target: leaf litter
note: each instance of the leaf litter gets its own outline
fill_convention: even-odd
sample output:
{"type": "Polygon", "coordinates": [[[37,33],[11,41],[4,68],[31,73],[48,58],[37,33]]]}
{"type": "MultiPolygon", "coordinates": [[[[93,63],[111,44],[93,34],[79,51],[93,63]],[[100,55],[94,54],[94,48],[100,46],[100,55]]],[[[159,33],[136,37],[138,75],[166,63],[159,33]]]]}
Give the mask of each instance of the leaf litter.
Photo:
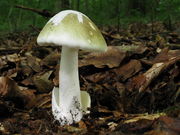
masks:
{"type": "Polygon", "coordinates": [[[90,93],[92,102],[89,115],[85,115],[81,121],[72,125],[67,126],[59,126],[58,122],[54,121],[51,110],[51,91],[53,87],[59,85],[58,76],[60,53],[60,48],[56,47],[39,47],[36,43],[36,34],[29,36],[29,32],[10,34],[0,40],[0,130],[0,134],[7,135],[20,134],[18,135],[31,134],[56,135],[61,134],[110,134],[129,135],[127,134],[138,135],[142,134],[149,135],[176,135],[180,134],[180,108],[179,104],[180,98],[180,52],[179,48],[180,40],[180,35],[175,31],[169,31],[163,27],[163,24],[157,22],[153,23],[154,33],[152,33],[151,24],[146,25],[137,23],[130,25],[127,30],[122,29],[118,32],[115,28],[109,27],[105,27],[102,31],[108,43],[108,51],[104,53],[87,52],[80,50],[79,57],[79,66],[81,90],[85,90],[90,93]]]}

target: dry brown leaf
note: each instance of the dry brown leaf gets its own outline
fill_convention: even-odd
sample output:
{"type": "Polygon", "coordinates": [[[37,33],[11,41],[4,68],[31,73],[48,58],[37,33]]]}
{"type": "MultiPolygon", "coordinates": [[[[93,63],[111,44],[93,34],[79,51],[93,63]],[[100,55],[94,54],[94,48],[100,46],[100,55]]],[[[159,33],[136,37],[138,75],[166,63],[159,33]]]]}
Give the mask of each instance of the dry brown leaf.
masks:
{"type": "Polygon", "coordinates": [[[119,126],[118,126],[116,130],[119,130],[127,134],[138,133],[144,133],[147,129],[151,129],[152,125],[154,122],[154,120],[142,119],[139,120],[134,122],[128,123],[124,123],[119,126]]]}
{"type": "Polygon", "coordinates": [[[34,85],[33,80],[31,77],[28,77],[28,78],[20,82],[22,83],[22,84],[26,86],[30,85],[34,85]]]}
{"type": "Polygon", "coordinates": [[[33,74],[34,70],[29,66],[28,67],[28,62],[26,58],[25,57],[21,57],[21,60],[19,64],[17,64],[17,66],[19,73],[20,73],[25,76],[31,76],[29,75],[33,74]]]}
{"type": "Polygon", "coordinates": [[[0,96],[2,97],[6,97],[4,98],[9,97],[10,97],[16,94],[18,90],[19,91],[20,91],[19,87],[17,85],[14,80],[11,79],[7,77],[0,77],[0,96]]]}
{"type": "Polygon", "coordinates": [[[100,53],[98,52],[86,54],[83,59],[79,61],[79,65],[80,67],[84,66],[93,65],[98,68],[102,68],[106,66],[108,66],[110,68],[118,67],[127,55],[128,52],[128,57],[134,54],[143,54],[146,50],[147,52],[148,48],[141,45],[123,45],[121,46],[108,46],[108,50],[106,52],[100,53]]]}
{"type": "Polygon", "coordinates": [[[145,90],[152,81],[154,79],[165,69],[167,65],[164,63],[157,63],[153,65],[148,71],[143,74],[141,74],[132,79],[132,82],[130,83],[131,87],[130,85],[130,90],[135,89],[139,90],[139,92],[141,92],[145,90]]]}
{"type": "Polygon", "coordinates": [[[180,133],[180,120],[178,119],[165,116],[163,116],[159,118],[160,123],[163,123],[165,125],[163,127],[174,131],[178,133],[180,133]]]}
{"type": "Polygon", "coordinates": [[[41,71],[41,67],[40,64],[41,60],[40,59],[33,56],[27,56],[27,62],[28,66],[29,66],[36,72],[40,72],[41,71]]]}
{"type": "Polygon", "coordinates": [[[108,72],[101,72],[99,73],[93,74],[85,77],[86,79],[92,81],[90,82],[98,83],[102,83],[106,82],[111,79],[112,79],[113,76],[114,75],[108,72]]]}
{"type": "Polygon", "coordinates": [[[139,92],[141,92],[145,90],[152,81],[153,80],[165,69],[167,65],[163,63],[157,63],[153,65],[147,72],[143,74],[145,80],[143,81],[142,79],[142,83],[143,83],[139,88],[139,92]]]}
{"type": "Polygon", "coordinates": [[[154,129],[146,133],[145,135],[179,135],[180,133],[180,120],[178,119],[173,118],[165,116],[161,116],[153,125],[154,129]]]}
{"type": "Polygon", "coordinates": [[[118,67],[124,58],[125,58],[126,54],[126,53],[121,51],[118,47],[112,46],[110,46],[106,52],[102,53],[91,53],[84,58],[85,59],[80,60],[79,64],[81,68],[81,66],[93,65],[98,68],[103,68],[104,66],[108,66],[109,68],[118,67]]]}
{"type": "MultiPolygon", "coordinates": [[[[13,98],[18,98],[21,102],[20,106],[23,107],[30,108],[34,105],[35,101],[35,96],[33,92],[34,91],[26,90],[21,90],[19,86],[17,85],[15,81],[7,77],[0,77],[0,95],[1,97],[10,99],[13,98]]],[[[15,102],[14,100],[15,104],[18,104],[15,102]]]]}
{"type": "Polygon", "coordinates": [[[122,66],[115,69],[114,68],[114,72],[115,72],[117,76],[119,76],[120,79],[124,81],[131,77],[140,71],[142,67],[141,63],[137,60],[131,60],[130,62],[122,66]]]}
{"type": "Polygon", "coordinates": [[[57,51],[51,53],[43,59],[41,63],[43,63],[41,64],[49,67],[57,65],[57,64],[60,60],[60,53],[57,51]]]}
{"type": "Polygon", "coordinates": [[[53,85],[54,86],[52,81],[50,80],[49,79],[49,78],[53,71],[47,71],[49,72],[41,73],[37,74],[33,76],[33,82],[36,87],[37,87],[37,91],[41,93],[45,93],[49,92],[53,89],[53,85]]]}
{"type": "Polygon", "coordinates": [[[51,106],[51,94],[39,94],[38,96],[37,94],[36,103],[34,107],[41,108],[50,108],[51,106]]]}
{"type": "Polygon", "coordinates": [[[169,50],[168,48],[164,48],[153,60],[152,62],[154,63],[165,62],[169,61],[169,60],[180,57],[180,50],[169,50]]]}
{"type": "Polygon", "coordinates": [[[176,56],[178,57],[173,57],[168,60],[170,61],[165,62],[155,63],[148,71],[143,74],[141,74],[132,79],[132,82],[130,82],[130,86],[131,84],[130,89],[133,90],[131,89],[136,89],[140,91],[138,92],[140,92],[144,91],[155,78],[160,75],[160,73],[164,71],[168,67],[173,64],[177,61],[180,60],[180,56],[176,56]]]}

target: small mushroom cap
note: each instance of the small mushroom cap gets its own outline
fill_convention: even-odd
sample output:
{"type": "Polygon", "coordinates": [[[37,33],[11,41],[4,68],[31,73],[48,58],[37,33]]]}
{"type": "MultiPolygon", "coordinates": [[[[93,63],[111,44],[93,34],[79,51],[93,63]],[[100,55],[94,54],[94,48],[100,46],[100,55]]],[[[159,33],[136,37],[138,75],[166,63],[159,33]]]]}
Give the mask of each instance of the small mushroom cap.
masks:
{"type": "Polygon", "coordinates": [[[37,43],[40,45],[54,45],[65,46],[87,50],[89,50],[106,51],[107,47],[107,45],[101,33],[94,23],[85,15],[77,11],[70,10],[66,10],[60,12],[50,19],[44,27],[40,33],[37,39],[37,43]]]}

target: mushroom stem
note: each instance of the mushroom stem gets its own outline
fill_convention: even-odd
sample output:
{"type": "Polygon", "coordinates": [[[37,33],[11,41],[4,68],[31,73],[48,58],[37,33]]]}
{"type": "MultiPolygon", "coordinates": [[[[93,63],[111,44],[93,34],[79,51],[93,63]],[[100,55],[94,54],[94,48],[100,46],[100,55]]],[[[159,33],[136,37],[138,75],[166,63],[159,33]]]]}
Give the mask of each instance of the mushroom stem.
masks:
{"type": "Polygon", "coordinates": [[[72,48],[67,47],[63,46],[62,49],[60,65],[60,69],[59,76],[60,76],[59,81],[59,88],[60,92],[59,97],[59,106],[61,110],[61,119],[63,122],[63,119],[67,121],[67,123],[71,123],[74,121],[79,121],[82,117],[81,101],[80,92],[79,80],[78,69],[78,49],[72,48]]]}

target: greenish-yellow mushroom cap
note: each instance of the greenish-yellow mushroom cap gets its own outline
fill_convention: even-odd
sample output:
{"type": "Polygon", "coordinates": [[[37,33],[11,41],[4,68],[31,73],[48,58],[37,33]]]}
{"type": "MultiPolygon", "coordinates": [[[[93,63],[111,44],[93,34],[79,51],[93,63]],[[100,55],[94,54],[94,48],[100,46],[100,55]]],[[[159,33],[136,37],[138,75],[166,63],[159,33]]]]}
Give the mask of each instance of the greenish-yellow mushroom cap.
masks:
{"type": "Polygon", "coordinates": [[[40,33],[38,37],[37,41],[39,45],[55,45],[64,46],[81,49],[87,50],[106,51],[107,47],[107,45],[101,33],[94,23],[85,15],[79,12],[71,10],[66,10],[57,14],[49,20],[40,33]]]}

